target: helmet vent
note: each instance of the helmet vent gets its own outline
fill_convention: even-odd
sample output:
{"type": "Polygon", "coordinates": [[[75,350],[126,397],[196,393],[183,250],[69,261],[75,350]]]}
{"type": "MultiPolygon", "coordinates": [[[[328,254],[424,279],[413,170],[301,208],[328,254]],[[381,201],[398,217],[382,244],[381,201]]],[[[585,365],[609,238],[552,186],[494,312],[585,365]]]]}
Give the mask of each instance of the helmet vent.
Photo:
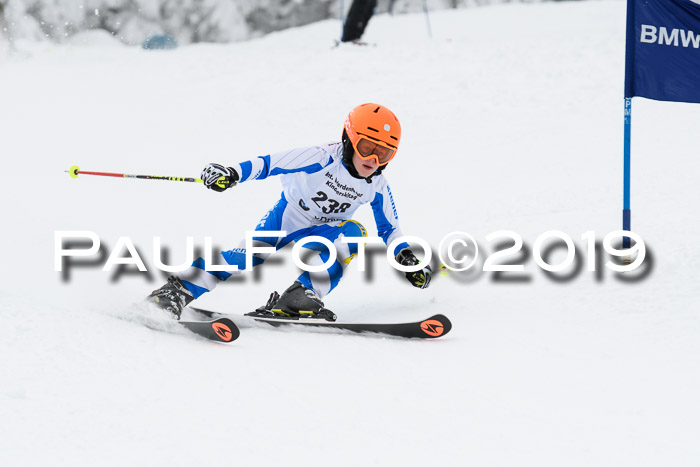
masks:
{"type": "Polygon", "coordinates": [[[394,140],[398,141],[398,140],[395,136],[391,135],[390,134],[390,138],[394,139],[394,140]]]}
{"type": "Polygon", "coordinates": [[[373,113],[377,113],[380,109],[382,107],[378,106],[373,112],[373,113]]]}
{"type": "Polygon", "coordinates": [[[368,126],[367,128],[370,130],[374,131],[375,132],[379,133],[379,130],[376,129],[368,126]]]}

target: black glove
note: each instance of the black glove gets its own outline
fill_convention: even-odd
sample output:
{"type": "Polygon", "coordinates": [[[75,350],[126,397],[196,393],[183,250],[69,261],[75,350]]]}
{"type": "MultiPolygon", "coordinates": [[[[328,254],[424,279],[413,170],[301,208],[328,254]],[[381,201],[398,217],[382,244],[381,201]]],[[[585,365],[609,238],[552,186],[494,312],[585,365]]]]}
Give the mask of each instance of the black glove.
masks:
{"type": "MultiPolygon", "coordinates": [[[[405,275],[409,282],[414,286],[423,289],[429,287],[432,271],[431,266],[427,265],[423,269],[413,272],[406,272],[405,275]]],[[[411,266],[419,264],[420,262],[409,248],[405,248],[397,254],[395,258],[398,263],[404,266],[411,266]]]]}
{"type": "Polygon", "coordinates": [[[203,181],[206,188],[219,192],[225,191],[227,189],[236,185],[240,177],[236,170],[231,167],[225,167],[219,164],[213,163],[209,163],[203,170],[200,177],[203,181]]]}

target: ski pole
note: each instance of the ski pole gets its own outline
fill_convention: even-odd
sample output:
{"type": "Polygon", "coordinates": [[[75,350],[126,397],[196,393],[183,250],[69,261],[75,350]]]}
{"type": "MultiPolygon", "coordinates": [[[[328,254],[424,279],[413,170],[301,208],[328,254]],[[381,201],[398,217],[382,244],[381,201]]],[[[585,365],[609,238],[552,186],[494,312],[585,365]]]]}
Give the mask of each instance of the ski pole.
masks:
{"type": "Polygon", "coordinates": [[[428,9],[427,0],[423,0],[423,8],[425,13],[426,19],[427,29],[429,38],[432,38],[432,35],[430,22],[428,9]]]}
{"type": "Polygon", "coordinates": [[[125,178],[131,178],[153,180],[158,180],[179,181],[186,182],[203,183],[203,180],[198,178],[184,177],[154,176],[156,175],[134,175],[118,173],[101,172],[81,171],[78,166],[73,166],[67,171],[71,178],[77,178],[79,174],[125,178]]]}

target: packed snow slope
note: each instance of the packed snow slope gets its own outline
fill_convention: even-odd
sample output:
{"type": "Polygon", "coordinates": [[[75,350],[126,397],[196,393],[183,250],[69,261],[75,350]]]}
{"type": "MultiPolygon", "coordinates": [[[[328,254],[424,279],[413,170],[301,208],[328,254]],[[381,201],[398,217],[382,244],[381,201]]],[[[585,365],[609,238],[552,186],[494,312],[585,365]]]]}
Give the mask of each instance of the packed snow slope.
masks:
{"type": "MultiPolygon", "coordinates": [[[[625,2],[585,2],[496,6],[431,14],[433,39],[427,37],[424,15],[373,17],[365,38],[378,46],[330,48],[340,24],[329,21],[233,45],[195,45],[159,54],[91,37],[67,46],[23,44],[0,64],[0,126],[4,167],[0,320],[0,466],[287,465],[691,466],[700,460],[700,326],[698,280],[700,106],[635,99],[633,107],[633,225],[651,252],[641,272],[623,276],[604,268],[609,256],[601,254],[596,273],[587,271],[584,232],[595,231],[598,241],[621,225],[625,2]],[[386,171],[405,233],[422,237],[436,247],[447,233],[465,230],[483,247],[474,271],[437,277],[428,290],[416,290],[387,265],[380,250],[372,256],[372,275],[360,273],[354,263],[325,303],[344,320],[403,321],[444,313],[452,319],[454,330],[443,339],[423,341],[245,328],[236,343],[221,346],[186,334],[147,328],[135,303],[165,281],[153,263],[153,236],[170,249],[170,264],[183,263],[186,235],[200,245],[209,235],[220,248],[233,248],[277,200],[281,189],[278,179],[247,183],[219,195],[195,184],[81,176],[74,181],[64,171],[76,163],[84,170],[196,177],[207,162],[232,163],[280,150],[339,139],[346,112],[368,100],[386,105],[398,115],[404,128],[401,149],[386,171]],[[104,256],[64,274],[54,271],[54,231],[93,231],[101,238],[104,256]],[[558,229],[573,237],[582,267],[549,277],[535,264],[531,253],[537,236],[558,229]],[[528,251],[504,259],[526,265],[524,273],[497,275],[479,270],[496,245],[485,237],[504,228],[521,234],[528,251]],[[120,237],[131,237],[149,268],[149,274],[102,272],[100,268],[120,237]]],[[[257,273],[226,284],[198,301],[199,306],[241,314],[265,302],[270,291],[285,289],[298,274],[286,249],[257,273]]],[[[370,207],[356,215],[376,235],[370,207]]],[[[564,259],[560,248],[549,259],[552,264],[564,259]]]]}

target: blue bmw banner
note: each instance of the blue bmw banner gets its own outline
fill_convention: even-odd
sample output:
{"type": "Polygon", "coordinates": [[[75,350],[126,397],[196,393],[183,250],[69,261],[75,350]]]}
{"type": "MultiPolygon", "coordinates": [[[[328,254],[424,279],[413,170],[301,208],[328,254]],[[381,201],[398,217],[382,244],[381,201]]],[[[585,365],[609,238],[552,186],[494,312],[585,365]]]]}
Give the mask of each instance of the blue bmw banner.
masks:
{"type": "Polygon", "coordinates": [[[626,98],[637,96],[664,101],[689,102],[700,103],[700,5],[691,0],[627,0],[627,27],[625,93],[626,98]]]}

